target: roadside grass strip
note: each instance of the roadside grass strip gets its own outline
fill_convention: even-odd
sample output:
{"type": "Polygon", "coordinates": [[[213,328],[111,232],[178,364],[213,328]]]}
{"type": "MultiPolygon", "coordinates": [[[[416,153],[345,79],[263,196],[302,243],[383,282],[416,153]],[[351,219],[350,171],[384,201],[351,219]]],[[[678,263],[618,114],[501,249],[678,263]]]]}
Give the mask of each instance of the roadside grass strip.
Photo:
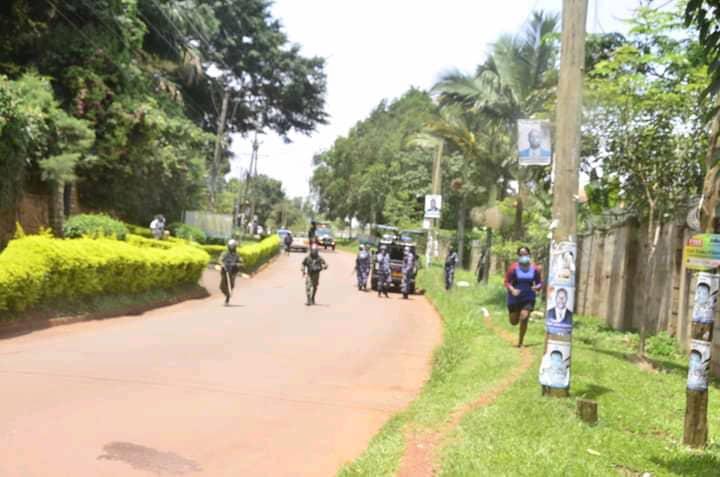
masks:
{"type": "Polygon", "coordinates": [[[450,293],[444,292],[442,268],[434,267],[420,274],[418,285],[426,290],[428,296],[443,317],[444,343],[434,352],[432,372],[420,395],[409,407],[392,418],[372,440],[366,452],[356,460],[341,469],[339,476],[392,476],[397,472],[406,446],[406,435],[416,433],[431,433],[447,424],[452,418],[453,412],[473,402],[480,396],[497,386],[510,371],[520,363],[520,353],[485,325],[483,313],[477,302],[490,303],[489,310],[494,315],[498,315],[497,302],[502,296],[502,286],[496,282],[490,287],[455,288],[450,293]]]}
{"type": "MultiPolygon", "coordinates": [[[[720,476],[720,391],[717,380],[711,384],[709,398],[709,445],[705,451],[694,451],[682,445],[687,359],[674,345],[671,338],[662,335],[649,340],[649,361],[640,361],[635,358],[638,341],[637,334],[612,331],[598,318],[576,317],[572,356],[571,396],[568,400],[541,397],[537,374],[544,336],[542,321],[531,322],[527,339],[535,359],[532,367],[493,404],[468,413],[452,433],[442,453],[440,475],[449,476],[650,476],[720,476]],[[593,427],[584,424],[575,415],[576,399],[582,397],[598,400],[599,423],[593,427]]],[[[486,304],[491,312],[493,323],[511,330],[504,313],[494,314],[501,303],[499,295],[495,302],[486,304]]]]}

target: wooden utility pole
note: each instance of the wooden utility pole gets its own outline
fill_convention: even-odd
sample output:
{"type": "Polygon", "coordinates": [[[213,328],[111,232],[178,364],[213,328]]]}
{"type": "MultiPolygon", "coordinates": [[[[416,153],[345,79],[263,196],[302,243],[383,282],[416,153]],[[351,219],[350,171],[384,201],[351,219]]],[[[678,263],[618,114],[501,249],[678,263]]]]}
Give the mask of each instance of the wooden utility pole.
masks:
{"type": "MultiPolygon", "coordinates": [[[[561,243],[576,243],[576,196],[578,189],[578,168],[580,152],[583,80],[585,57],[585,43],[588,0],[563,0],[561,54],[556,123],[556,156],[552,211],[553,221],[553,245],[561,243]]],[[[565,397],[569,396],[569,379],[567,387],[542,386],[543,395],[565,397]]],[[[546,353],[548,349],[548,341],[564,342],[569,352],[571,344],[571,334],[555,335],[547,331],[546,336],[546,353]]],[[[567,374],[570,369],[570,355],[562,357],[567,364],[567,374]]],[[[567,289],[566,294],[575,292],[575,280],[572,276],[572,290],[567,289]]],[[[548,295],[548,308],[553,303],[548,295]]],[[[569,306],[575,300],[567,300],[569,306]]],[[[549,283],[550,289],[554,285],[549,283]]]]}
{"type": "MultiPolygon", "coordinates": [[[[432,173],[432,181],[431,192],[433,195],[437,195],[441,193],[441,182],[442,178],[441,174],[442,168],[441,169],[444,142],[440,141],[437,148],[436,154],[433,160],[432,173]]],[[[426,267],[429,267],[431,260],[431,254],[436,238],[437,219],[432,219],[432,224],[431,229],[428,230],[426,244],[426,267]]]]}
{"type": "Polygon", "coordinates": [[[217,134],[212,164],[211,165],[209,186],[210,204],[214,209],[216,205],[217,193],[217,187],[219,179],[220,164],[220,160],[222,153],[222,147],[224,139],[225,125],[227,117],[230,94],[229,89],[226,89],[223,95],[220,118],[218,122],[217,130],[217,134]]]}

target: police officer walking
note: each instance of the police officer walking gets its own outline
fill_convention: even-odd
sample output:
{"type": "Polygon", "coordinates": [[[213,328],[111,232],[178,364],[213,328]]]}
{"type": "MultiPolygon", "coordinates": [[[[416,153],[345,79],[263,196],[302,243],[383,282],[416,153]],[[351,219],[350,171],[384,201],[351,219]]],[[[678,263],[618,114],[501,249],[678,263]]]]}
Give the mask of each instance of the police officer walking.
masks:
{"type": "Polygon", "coordinates": [[[446,290],[450,290],[453,284],[454,278],[455,270],[458,260],[458,256],[455,250],[454,245],[450,245],[447,256],[445,262],[445,282],[446,290]]]}
{"type": "Polygon", "coordinates": [[[225,306],[228,306],[231,295],[235,285],[235,279],[237,274],[240,270],[242,260],[237,253],[237,241],[233,239],[228,241],[227,250],[223,251],[219,258],[219,267],[221,271],[221,277],[220,288],[225,297],[225,306]]]}
{"type": "Polygon", "coordinates": [[[410,248],[406,246],[404,249],[403,263],[402,268],[402,274],[401,289],[404,299],[408,299],[408,294],[409,296],[411,286],[414,280],[415,272],[415,257],[410,248]]]}
{"type": "Polygon", "coordinates": [[[359,252],[356,258],[356,264],[355,266],[357,277],[358,290],[367,290],[367,282],[371,267],[371,258],[365,246],[361,244],[359,247],[359,252]]]}
{"type": "Polygon", "coordinates": [[[375,257],[377,274],[378,275],[377,282],[378,298],[383,294],[389,298],[388,291],[387,292],[391,279],[390,256],[385,245],[381,245],[378,252],[375,257]]]}
{"type": "Polygon", "coordinates": [[[314,305],[319,282],[320,271],[328,269],[328,267],[324,259],[319,254],[317,246],[311,245],[309,255],[305,257],[302,263],[302,273],[305,278],[306,292],[307,298],[306,305],[314,305]]]}

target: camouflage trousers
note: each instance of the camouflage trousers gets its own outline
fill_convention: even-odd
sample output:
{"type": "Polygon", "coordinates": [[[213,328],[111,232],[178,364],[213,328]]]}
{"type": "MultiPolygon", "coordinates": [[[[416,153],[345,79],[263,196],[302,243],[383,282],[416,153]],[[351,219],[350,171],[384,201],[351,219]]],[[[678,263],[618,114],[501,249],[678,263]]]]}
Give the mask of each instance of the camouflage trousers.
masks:
{"type": "Polygon", "coordinates": [[[412,272],[403,273],[401,284],[401,292],[404,294],[410,294],[412,286],[414,283],[414,278],[412,272]]]}
{"type": "Polygon", "coordinates": [[[369,267],[361,267],[357,269],[357,278],[358,286],[365,286],[367,283],[368,278],[370,270],[369,267]]]}
{"type": "Polygon", "coordinates": [[[445,285],[447,290],[449,290],[452,286],[454,281],[455,267],[446,267],[445,270],[445,285]]]}
{"type": "Polygon", "coordinates": [[[313,300],[319,284],[319,278],[320,272],[316,272],[314,273],[307,273],[305,278],[305,282],[306,294],[308,302],[310,302],[313,300]]]}
{"type": "Polygon", "coordinates": [[[377,287],[379,291],[386,291],[389,289],[392,282],[390,273],[378,272],[377,287]]]}
{"type": "Polygon", "coordinates": [[[235,283],[236,274],[232,273],[227,273],[224,268],[221,271],[221,276],[220,289],[225,296],[229,298],[231,289],[234,289],[235,283]],[[228,286],[228,275],[230,280],[229,287],[228,286]]]}

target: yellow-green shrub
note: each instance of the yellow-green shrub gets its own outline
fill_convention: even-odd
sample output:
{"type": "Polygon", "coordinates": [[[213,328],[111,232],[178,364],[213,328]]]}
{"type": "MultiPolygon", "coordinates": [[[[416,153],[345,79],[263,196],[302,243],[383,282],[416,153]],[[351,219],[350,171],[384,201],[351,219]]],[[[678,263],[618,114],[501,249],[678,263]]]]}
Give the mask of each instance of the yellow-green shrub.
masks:
{"type": "Polygon", "coordinates": [[[44,236],[29,236],[11,242],[0,256],[0,311],[22,311],[31,306],[59,298],[76,298],[89,295],[138,293],[156,288],[167,288],[181,284],[197,282],[208,261],[208,255],[200,248],[181,244],[149,246],[142,237],[128,237],[128,243],[105,238],[95,239],[84,238],[69,240],[54,239],[44,236]]]}
{"type": "Polygon", "coordinates": [[[247,244],[242,246],[238,249],[238,253],[243,262],[243,269],[248,272],[253,272],[263,264],[279,252],[281,245],[281,240],[277,235],[273,235],[259,242],[247,244]]]}

